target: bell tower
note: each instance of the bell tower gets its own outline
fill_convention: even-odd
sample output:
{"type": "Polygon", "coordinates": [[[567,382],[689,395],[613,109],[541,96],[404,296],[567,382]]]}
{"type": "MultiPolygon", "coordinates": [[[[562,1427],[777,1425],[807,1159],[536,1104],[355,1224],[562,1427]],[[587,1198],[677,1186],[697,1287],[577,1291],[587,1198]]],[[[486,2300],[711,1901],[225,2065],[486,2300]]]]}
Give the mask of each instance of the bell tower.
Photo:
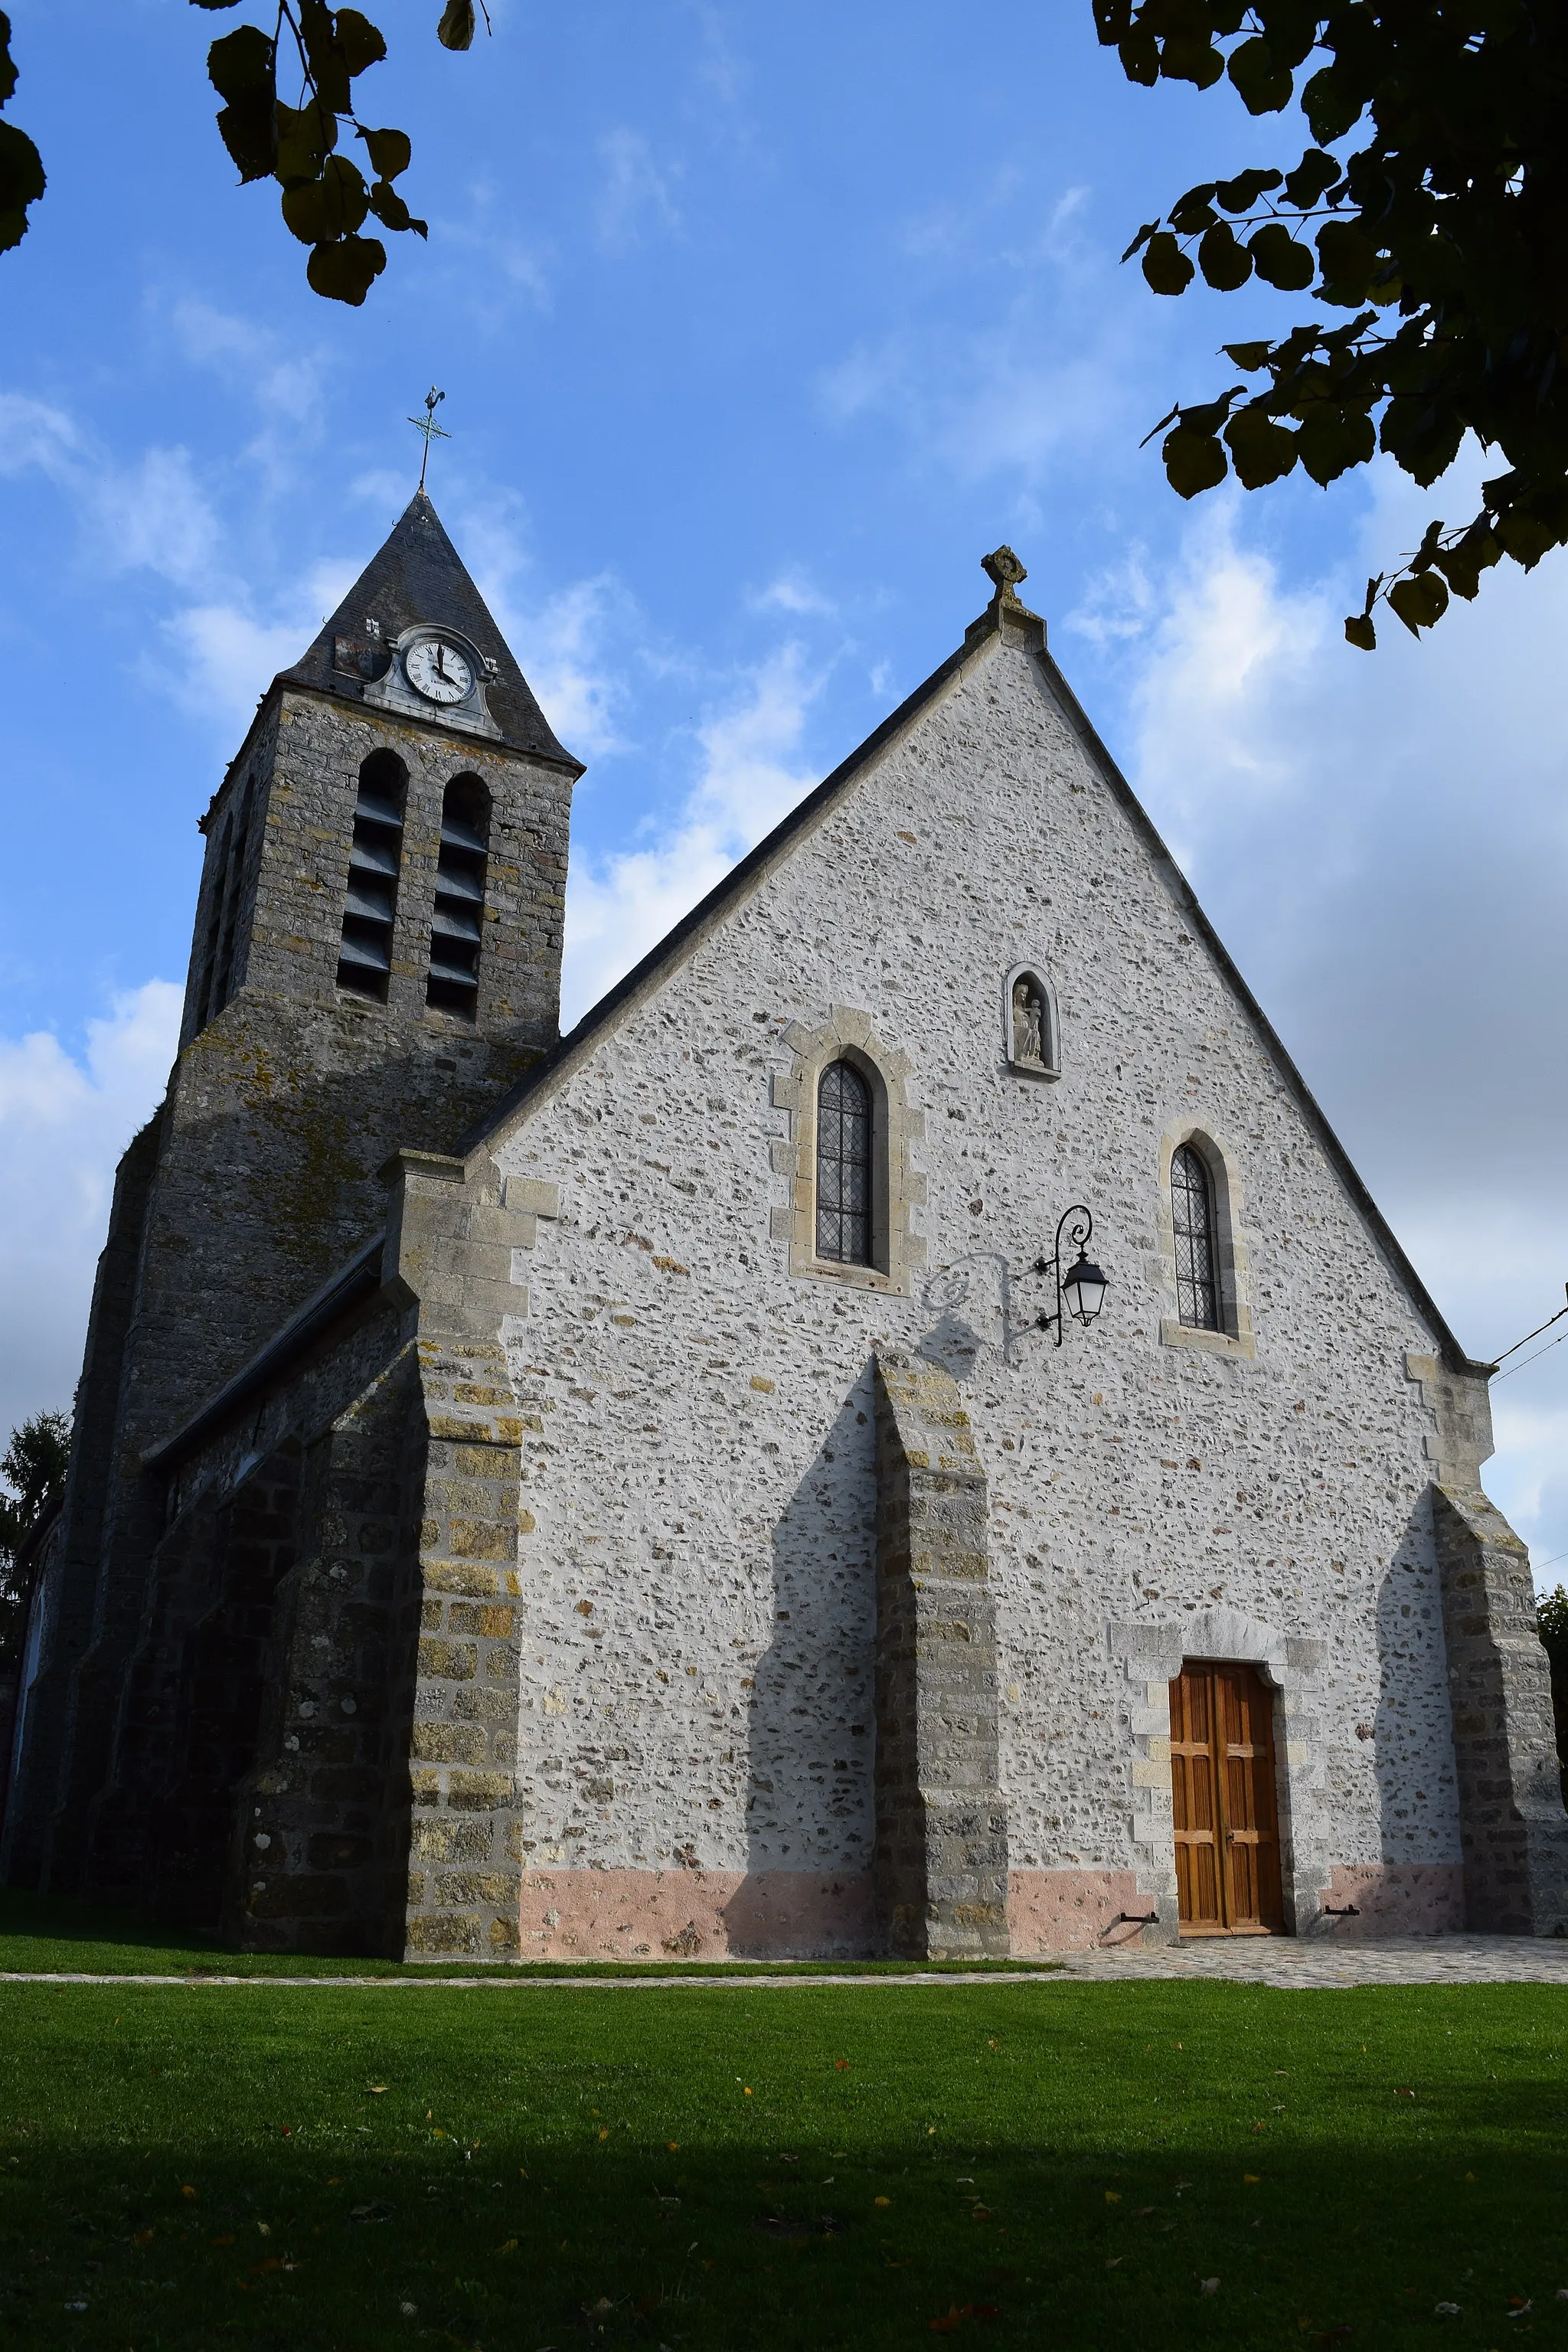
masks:
{"type": "Polygon", "coordinates": [[[556,1038],[571,793],[583,768],[560,745],[422,488],[382,548],[299,662],[274,679],[201,824],[205,843],[180,1045],[163,1105],[123,1160],[89,1327],[64,1521],[53,1654],[36,1695],[40,1729],[6,1827],[12,1878],[68,1892],[79,1881],[81,1837],[111,1747],[123,1663],[137,1636],[161,1506],[142,1461],[214,1398],[385,1223],[384,1162],[400,1147],[444,1153],[556,1038]]]}

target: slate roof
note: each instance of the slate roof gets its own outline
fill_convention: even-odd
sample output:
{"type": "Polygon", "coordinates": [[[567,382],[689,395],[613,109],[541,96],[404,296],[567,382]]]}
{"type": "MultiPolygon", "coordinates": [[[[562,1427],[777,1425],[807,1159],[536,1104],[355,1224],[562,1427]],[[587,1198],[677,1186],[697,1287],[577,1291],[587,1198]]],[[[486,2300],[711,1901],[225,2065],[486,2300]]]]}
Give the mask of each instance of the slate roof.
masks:
{"type": "Polygon", "coordinates": [[[488,686],[488,706],[508,745],[582,773],[581,766],[556,740],[506,642],[442,525],[428,495],[418,490],[381,548],[298,663],[280,674],[278,683],[305,686],[352,699],[363,699],[363,682],[334,669],[334,640],[341,636],[369,649],[366,618],[377,621],[387,642],[417,623],[446,624],[468,636],[484,656],[495,657],[499,667],[488,686]]]}

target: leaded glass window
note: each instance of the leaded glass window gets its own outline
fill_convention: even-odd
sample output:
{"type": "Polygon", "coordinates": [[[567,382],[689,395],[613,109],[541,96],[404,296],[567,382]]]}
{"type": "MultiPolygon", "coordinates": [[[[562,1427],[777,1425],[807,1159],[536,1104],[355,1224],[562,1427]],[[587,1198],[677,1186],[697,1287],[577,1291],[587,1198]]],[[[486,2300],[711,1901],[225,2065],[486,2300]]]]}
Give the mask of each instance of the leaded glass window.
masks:
{"type": "Polygon", "coordinates": [[[871,1098],[868,1081],[849,1064],[837,1060],[825,1070],[818,1090],[816,1160],[816,1254],[819,1259],[854,1265],[870,1265],[871,1098]]]}
{"type": "Polygon", "coordinates": [[[1212,1195],[1207,1172],[1199,1155],[1189,1146],[1182,1146],[1172,1157],[1171,1185],[1179,1318],[1184,1327],[1217,1331],[1222,1329],[1215,1262],[1212,1195]]]}

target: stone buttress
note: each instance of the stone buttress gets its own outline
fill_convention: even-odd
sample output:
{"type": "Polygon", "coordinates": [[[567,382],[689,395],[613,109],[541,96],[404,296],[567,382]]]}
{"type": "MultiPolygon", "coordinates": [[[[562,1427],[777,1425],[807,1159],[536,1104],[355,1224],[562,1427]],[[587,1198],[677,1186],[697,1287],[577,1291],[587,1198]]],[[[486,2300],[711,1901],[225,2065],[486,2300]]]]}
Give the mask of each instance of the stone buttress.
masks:
{"type": "Polygon", "coordinates": [[[1479,1467],[1492,1451],[1489,1392],[1481,1382],[1458,1378],[1433,1357],[1411,1354],[1406,1360],[1407,1377],[1418,1382],[1436,1427],[1427,1447],[1433,1462],[1432,1513],[1439,1574],[1459,1803],[1467,1923],[1471,1931],[1533,1936],[1568,1934],[1568,1818],[1563,1806],[1548,1662],[1538,1634],[1529,1550],[1480,1486],[1479,1467]]]}
{"type": "Polygon", "coordinates": [[[878,1356],[877,1709],[875,1877],[879,1927],[889,1951],[897,1957],[945,1958],[1007,1952],[1007,1815],[999,1780],[997,1659],[994,1607],[987,1579],[987,1488],[956,1383],[950,1373],[919,1360],[885,1350],[878,1356]]]}

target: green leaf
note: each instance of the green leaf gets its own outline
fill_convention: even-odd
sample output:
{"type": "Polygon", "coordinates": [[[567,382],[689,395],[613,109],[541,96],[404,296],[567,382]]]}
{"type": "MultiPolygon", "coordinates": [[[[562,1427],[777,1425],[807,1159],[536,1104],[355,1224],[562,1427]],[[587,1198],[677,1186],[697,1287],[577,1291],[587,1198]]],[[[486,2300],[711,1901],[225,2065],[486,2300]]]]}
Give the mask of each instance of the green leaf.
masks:
{"type": "Polygon", "coordinates": [[[1300,462],[1310,478],[1323,488],[1351,467],[1370,460],[1375,451],[1375,435],[1370,417],[1362,413],[1319,410],[1306,416],[1297,438],[1300,462]]]}
{"type": "Polygon", "coordinates": [[[209,79],[221,97],[233,104],[264,94],[269,102],[275,93],[274,79],[275,47],[273,42],[256,27],[247,24],[211,43],[207,59],[209,79]]]}
{"type": "Polygon", "coordinates": [[[1433,625],[1447,609],[1449,601],[1447,589],[1443,581],[1429,572],[1398,580],[1389,591],[1387,600],[1391,608],[1414,635],[1433,625]]]}
{"type": "Polygon", "coordinates": [[[1132,0],[1093,0],[1093,13],[1098,38],[1101,46],[1115,46],[1127,36],[1132,23],[1132,0]]]}
{"type": "Polygon", "coordinates": [[[1336,65],[1323,68],[1307,84],[1301,95],[1301,105],[1314,139],[1320,147],[1328,146],[1349,131],[1360,119],[1367,101],[1362,89],[1356,87],[1347,70],[1336,65]]]}
{"type": "Polygon", "coordinates": [[[1159,225],[1158,221],[1143,225],[1121,258],[1123,263],[1136,253],[1158,232],[1159,225]]]}
{"type": "Polygon", "coordinates": [[[1223,481],[1227,469],[1225,449],[1216,436],[1190,430],[1181,424],[1167,436],[1161,450],[1170,485],[1182,497],[1188,499],[1223,481]]]}
{"type": "Polygon", "coordinates": [[[275,107],[268,95],[260,94],[219,110],[216,121],[222,139],[239,173],[242,184],[272,175],[276,156],[275,107]]]}
{"type": "Polygon", "coordinates": [[[1247,406],[1232,417],[1225,430],[1225,439],[1230,450],[1235,470],[1244,488],[1249,490],[1262,487],[1291,472],[1298,456],[1296,436],[1270,417],[1258,406],[1247,406]]]}
{"type": "Polygon", "coordinates": [[[414,231],[423,237],[427,236],[427,223],[411,215],[404,199],[390,184],[378,181],[369,190],[369,206],[384,226],[395,231],[414,231]]]}
{"type": "Polygon", "coordinates": [[[1260,340],[1223,345],[1222,352],[1237,366],[1248,373],[1259,371],[1267,365],[1272,350],[1271,344],[1267,340],[1260,340]]]}
{"type": "Polygon", "coordinates": [[[0,10],[0,108],[7,103],[15,92],[17,83],[17,71],[9,48],[11,28],[8,15],[0,10]]]}
{"type": "Polygon", "coordinates": [[[1439,478],[1457,456],[1468,425],[1462,413],[1430,397],[1394,395],[1383,413],[1380,430],[1380,445],[1414,479],[1426,486],[1439,478]]]}
{"type": "Polygon", "coordinates": [[[1210,89],[1224,74],[1226,68],[1225,57],[1202,36],[1178,35],[1165,37],[1160,55],[1160,71],[1164,78],[1194,83],[1199,89],[1210,89]]]}
{"type": "Polygon", "coordinates": [[[1342,177],[1342,166],[1335,158],[1314,147],[1306,151],[1300,164],[1284,178],[1284,194],[1291,205],[1302,210],[1310,210],[1330,187],[1342,177]]]}
{"type": "Polygon", "coordinates": [[[1503,551],[1526,569],[1531,569],[1565,535],[1548,521],[1524,509],[1517,507],[1498,516],[1492,526],[1495,537],[1503,551]]]}
{"type": "Polygon", "coordinates": [[[1271,285],[1288,290],[1300,290],[1311,285],[1317,268],[1310,249],[1293,238],[1282,222],[1268,222],[1249,238],[1248,248],[1258,274],[1271,285]]]}
{"type": "Polygon", "coordinates": [[[1202,237],[1198,250],[1199,264],[1207,283],[1219,290],[1233,290],[1244,284],[1252,273],[1253,262],[1250,251],[1236,236],[1228,224],[1221,223],[1208,229],[1202,237]]]}
{"type": "Polygon", "coordinates": [[[16,126],[0,121],[0,252],[18,246],[29,225],[26,216],[27,207],[44,194],[47,183],[39,152],[31,138],[16,126]]]}
{"type": "Polygon", "coordinates": [[[1330,221],[1318,231],[1315,240],[1323,280],[1321,290],[1323,299],[1341,307],[1355,307],[1364,299],[1377,262],[1377,254],[1370,240],[1356,225],[1347,221],[1330,221]]]}
{"type": "Polygon", "coordinates": [[[1502,551],[1488,521],[1480,517],[1451,548],[1436,550],[1434,559],[1454,593],[1468,601],[1473,600],[1479,592],[1480,572],[1500,562],[1502,551]]]}
{"type": "Polygon", "coordinates": [[[357,135],[365,142],[372,166],[380,180],[391,182],[409,167],[412,152],[411,142],[405,133],[397,129],[369,129],[360,126],[357,135]]]}
{"type": "Polygon", "coordinates": [[[385,39],[378,27],[358,10],[352,8],[339,8],[335,19],[335,39],[350,77],[356,77],[370,66],[384,59],[387,54],[385,39]]]}
{"type": "Polygon", "coordinates": [[[215,11],[237,5],[237,0],[192,0],[192,4],[211,11],[215,11]]]}
{"type": "Polygon", "coordinates": [[[1228,180],[1216,183],[1213,194],[1222,208],[1231,214],[1242,214],[1250,211],[1261,194],[1281,184],[1282,175],[1277,169],[1252,169],[1242,173],[1228,180]]]}
{"type": "Polygon", "coordinates": [[[1194,263],[1182,252],[1174,236],[1164,230],[1151,238],[1145,250],[1142,266],[1146,281],[1156,294],[1173,296],[1182,294],[1194,276],[1194,263]]]}
{"type": "Polygon", "coordinates": [[[1204,184],[1186,192],[1172,207],[1169,215],[1172,226],[1178,234],[1185,236],[1198,233],[1214,225],[1217,217],[1213,208],[1212,199],[1215,192],[1214,184],[1204,184]]]}
{"type": "Polygon", "coordinates": [[[1343,625],[1345,637],[1351,645],[1370,652],[1376,650],[1376,639],[1374,625],[1369,615],[1346,616],[1343,625]]]}
{"type": "Polygon", "coordinates": [[[437,28],[437,38],[443,46],[453,51],[465,51],[470,47],[475,37],[476,20],[473,0],[447,0],[437,28]]]}
{"type": "Polygon", "coordinates": [[[1152,31],[1142,20],[1118,45],[1119,56],[1125,74],[1129,79],[1141,86],[1152,87],[1160,79],[1160,58],[1158,43],[1152,31]]]}
{"type": "Polygon", "coordinates": [[[1292,72],[1278,61],[1268,41],[1258,36],[1242,43],[1230,55],[1227,73],[1248,111],[1255,116],[1281,110],[1289,103],[1294,86],[1292,72]]]}
{"type": "Polygon", "coordinates": [[[300,242],[314,245],[353,235],[363,222],[369,204],[369,193],[357,167],[344,157],[329,157],[321,178],[289,187],[281,196],[281,207],[286,225],[300,242]]]}
{"type": "Polygon", "coordinates": [[[337,118],[312,100],[304,109],[295,110],[279,103],[277,108],[276,174],[284,184],[318,177],[327,156],[337,144],[337,118]]]}
{"type": "Polygon", "coordinates": [[[337,242],[320,244],[313,249],[307,266],[307,279],[317,294],[357,307],[362,306],[374,280],[385,268],[385,250],[378,239],[352,236],[337,242]]]}

